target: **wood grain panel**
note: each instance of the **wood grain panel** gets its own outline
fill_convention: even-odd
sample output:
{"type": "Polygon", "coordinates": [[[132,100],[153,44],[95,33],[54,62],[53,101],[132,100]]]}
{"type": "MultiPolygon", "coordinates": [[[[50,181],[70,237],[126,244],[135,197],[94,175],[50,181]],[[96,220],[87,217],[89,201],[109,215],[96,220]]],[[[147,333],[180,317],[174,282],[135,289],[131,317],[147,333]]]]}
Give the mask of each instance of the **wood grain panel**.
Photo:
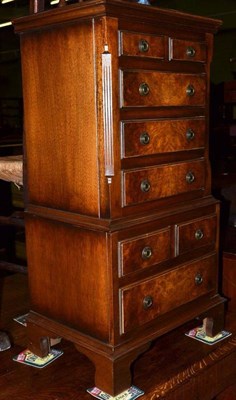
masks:
{"type": "Polygon", "coordinates": [[[144,106],[148,107],[179,106],[203,106],[206,102],[206,83],[204,75],[163,72],[145,71],[140,72],[132,71],[124,71],[121,74],[121,107],[135,107],[144,106]],[[140,94],[140,86],[145,83],[149,87],[149,91],[147,95],[140,94]],[[194,95],[187,95],[187,89],[191,85],[194,89],[194,95]]]}
{"type": "Polygon", "coordinates": [[[120,290],[121,312],[121,333],[125,333],[156,318],[161,315],[201,296],[215,289],[217,277],[216,268],[216,256],[212,255],[180,267],[174,270],[140,283],[120,290]],[[144,307],[144,299],[148,296],[152,299],[152,303],[150,307],[146,309],[144,307]],[[194,282],[197,274],[201,275],[203,279],[202,283],[198,285],[194,282]]]}
{"type": "Polygon", "coordinates": [[[213,244],[215,247],[217,238],[217,219],[216,215],[212,215],[207,218],[202,218],[182,224],[177,226],[178,244],[178,249],[179,255],[187,251],[190,251],[203,246],[213,244]]]}
{"type": "Polygon", "coordinates": [[[207,54],[207,46],[205,42],[198,42],[186,40],[177,39],[173,38],[174,39],[170,39],[169,46],[170,44],[170,59],[177,60],[184,60],[191,61],[206,62],[207,54]]]}
{"type": "Polygon", "coordinates": [[[27,157],[27,174],[29,201],[41,205],[93,215],[98,215],[98,175],[96,159],[97,144],[96,133],[96,116],[94,87],[95,83],[93,51],[93,36],[90,22],[84,22],[77,25],[65,26],[26,35],[21,38],[25,118],[25,138],[27,157]]]}
{"type": "Polygon", "coordinates": [[[106,234],[81,229],[68,225],[37,218],[31,218],[27,216],[26,224],[27,254],[32,305],[34,311],[53,319],[67,324],[81,332],[89,334],[101,339],[108,340],[109,334],[109,309],[110,305],[109,284],[109,276],[107,263],[106,240],[106,234]]]}
{"type": "Polygon", "coordinates": [[[201,189],[204,190],[205,180],[205,164],[203,160],[197,161],[168,164],[154,167],[128,171],[123,173],[123,205],[125,206],[142,202],[173,196],[187,192],[201,189]],[[194,181],[190,183],[187,182],[186,178],[189,173],[194,175],[194,181]],[[149,185],[149,189],[145,192],[142,188],[143,184],[149,185]]]}
{"type": "Polygon", "coordinates": [[[124,32],[120,32],[120,54],[123,55],[145,57],[151,57],[156,58],[163,59],[165,55],[165,41],[164,36],[150,35],[143,33],[124,32]],[[145,41],[145,43],[142,42],[145,41]]]}
{"type": "Polygon", "coordinates": [[[147,234],[136,237],[129,240],[125,240],[119,243],[119,253],[120,269],[122,276],[140,269],[147,268],[155,264],[165,261],[170,258],[171,252],[171,248],[170,227],[165,228],[156,232],[151,232],[147,234]]]}
{"type": "Polygon", "coordinates": [[[206,128],[205,119],[201,118],[191,119],[183,118],[181,119],[173,119],[151,120],[127,122],[123,122],[121,127],[122,141],[122,158],[127,158],[131,157],[182,151],[186,151],[203,148],[205,144],[205,134],[206,128]],[[146,143],[142,141],[142,137],[144,141],[146,136],[146,143]]]}

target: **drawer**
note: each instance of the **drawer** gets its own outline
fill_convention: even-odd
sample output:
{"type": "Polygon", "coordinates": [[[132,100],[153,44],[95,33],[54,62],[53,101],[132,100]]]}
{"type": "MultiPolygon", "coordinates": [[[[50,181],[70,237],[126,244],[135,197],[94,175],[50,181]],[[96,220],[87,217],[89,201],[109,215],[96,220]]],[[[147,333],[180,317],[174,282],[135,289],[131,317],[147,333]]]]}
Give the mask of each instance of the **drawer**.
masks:
{"type": "Polygon", "coordinates": [[[177,248],[180,255],[185,252],[193,250],[206,245],[216,244],[217,232],[217,219],[216,215],[211,215],[210,217],[197,219],[189,222],[178,225],[176,230],[177,240],[177,248]]]}
{"type": "Polygon", "coordinates": [[[180,60],[200,62],[205,62],[207,58],[207,48],[206,43],[202,42],[195,42],[191,41],[172,38],[172,39],[169,40],[169,44],[170,60],[180,60]]]}
{"type": "Polygon", "coordinates": [[[150,57],[156,58],[163,59],[165,54],[165,44],[164,37],[162,36],[135,33],[131,32],[120,32],[120,54],[129,56],[150,57]]]}
{"type": "Polygon", "coordinates": [[[217,260],[215,255],[211,255],[175,269],[137,284],[120,289],[119,296],[120,296],[121,318],[121,334],[125,333],[144,324],[153,320],[159,316],[196,299],[203,295],[216,290],[217,280],[217,260]]]}
{"type": "Polygon", "coordinates": [[[125,275],[138,270],[149,267],[155,264],[158,264],[169,259],[171,255],[171,250],[170,227],[168,228],[136,237],[131,239],[122,241],[118,243],[119,259],[119,272],[120,276],[125,275]]]}
{"type": "Polygon", "coordinates": [[[134,204],[168,197],[204,188],[205,180],[205,164],[203,160],[187,162],[182,162],[174,164],[168,164],[147,168],[123,172],[122,181],[123,179],[123,206],[126,206],[134,204]]]}
{"type": "Polygon", "coordinates": [[[121,127],[122,143],[122,152],[121,157],[126,158],[156,154],[183,151],[204,148],[205,142],[205,132],[206,128],[205,119],[201,118],[197,119],[178,119],[159,120],[136,122],[123,122],[121,127]]]}
{"type": "Polygon", "coordinates": [[[206,82],[205,75],[189,74],[163,72],[147,71],[138,72],[134,71],[124,71],[121,74],[121,107],[131,107],[148,106],[152,107],[159,106],[205,106],[206,100],[206,82]]]}

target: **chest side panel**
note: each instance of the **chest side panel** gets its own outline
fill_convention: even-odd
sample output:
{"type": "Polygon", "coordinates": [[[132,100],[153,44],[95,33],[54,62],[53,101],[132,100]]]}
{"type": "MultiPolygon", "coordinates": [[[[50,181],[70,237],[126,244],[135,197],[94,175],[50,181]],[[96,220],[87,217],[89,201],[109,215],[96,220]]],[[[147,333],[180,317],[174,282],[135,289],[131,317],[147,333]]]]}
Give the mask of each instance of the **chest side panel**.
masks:
{"type": "Polygon", "coordinates": [[[21,39],[23,76],[24,80],[25,137],[27,156],[27,176],[28,198],[30,203],[71,211],[81,212],[94,215],[98,214],[98,183],[96,153],[97,143],[96,135],[95,100],[94,84],[95,79],[93,53],[93,42],[92,21],[81,23],[77,25],[64,26],[23,35],[21,39]]]}

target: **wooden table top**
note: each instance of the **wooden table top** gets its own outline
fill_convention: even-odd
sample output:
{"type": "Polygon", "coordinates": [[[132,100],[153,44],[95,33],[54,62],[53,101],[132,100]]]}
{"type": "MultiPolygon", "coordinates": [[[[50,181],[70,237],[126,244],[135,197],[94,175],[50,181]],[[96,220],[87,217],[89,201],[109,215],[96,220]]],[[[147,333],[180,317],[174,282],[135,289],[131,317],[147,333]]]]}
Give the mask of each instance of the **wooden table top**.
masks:
{"type": "Polygon", "coordinates": [[[23,156],[21,155],[14,155],[12,156],[0,157],[0,179],[7,181],[17,183],[15,184],[23,186],[23,156]]]}

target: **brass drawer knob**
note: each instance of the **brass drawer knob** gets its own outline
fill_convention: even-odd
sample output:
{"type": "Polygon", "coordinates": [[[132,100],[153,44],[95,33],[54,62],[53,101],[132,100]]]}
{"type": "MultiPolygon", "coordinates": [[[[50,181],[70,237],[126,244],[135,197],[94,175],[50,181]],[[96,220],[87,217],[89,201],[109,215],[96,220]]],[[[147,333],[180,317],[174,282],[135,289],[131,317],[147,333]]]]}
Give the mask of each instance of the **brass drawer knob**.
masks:
{"type": "Polygon", "coordinates": [[[187,183],[193,183],[195,179],[195,176],[194,175],[191,171],[186,174],[186,179],[187,183]]]}
{"type": "Polygon", "coordinates": [[[203,282],[203,278],[201,274],[199,273],[197,273],[195,277],[195,284],[197,285],[201,285],[203,282]]]}
{"type": "Polygon", "coordinates": [[[141,183],[140,187],[142,192],[148,192],[150,190],[151,186],[148,180],[143,180],[141,183]]]}
{"type": "Polygon", "coordinates": [[[142,258],[145,260],[150,259],[152,255],[152,248],[148,246],[147,246],[143,248],[142,253],[142,258]]]}
{"type": "Polygon", "coordinates": [[[148,95],[149,91],[150,91],[149,87],[147,83],[144,82],[140,84],[139,88],[139,92],[141,96],[145,96],[148,95]]]}
{"type": "Polygon", "coordinates": [[[201,240],[204,236],[204,234],[202,230],[201,229],[197,229],[199,230],[196,230],[195,235],[196,240],[201,240]]]}
{"type": "Polygon", "coordinates": [[[143,302],[143,307],[146,311],[147,310],[152,307],[153,303],[153,298],[149,295],[148,295],[144,297],[143,302]]]}
{"type": "Polygon", "coordinates": [[[150,137],[148,133],[147,132],[143,132],[140,136],[140,142],[142,145],[146,145],[149,144],[150,140],[150,137]]]}
{"type": "Polygon", "coordinates": [[[196,53],[196,51],[192,46],[188,46],[190,47],[187,47],[186,51],[186,55],[189,57],[194,57],[196,53]]]}
{"type": "Polygon", "coordinates": [[[192,85],[188,85],[186,89],[186,92],[187,96],[191,97],[194,96],[195,92],[195,90],[193,86],[192,85]]]}
{"type": "Polygon", "coordinates": [[[145,39],[141,39],[139,42],[139,51],[145,53],[143,52],[148,52],[149,48],[149,44],[148,43],[145,39]]]}
{"type": "Polygon", "coordinates": [[[190,128],[189,128],[186,133],[186,138],[188,141],[192,141],[194,139],[195,135],[194,131],[190,128]]]}

